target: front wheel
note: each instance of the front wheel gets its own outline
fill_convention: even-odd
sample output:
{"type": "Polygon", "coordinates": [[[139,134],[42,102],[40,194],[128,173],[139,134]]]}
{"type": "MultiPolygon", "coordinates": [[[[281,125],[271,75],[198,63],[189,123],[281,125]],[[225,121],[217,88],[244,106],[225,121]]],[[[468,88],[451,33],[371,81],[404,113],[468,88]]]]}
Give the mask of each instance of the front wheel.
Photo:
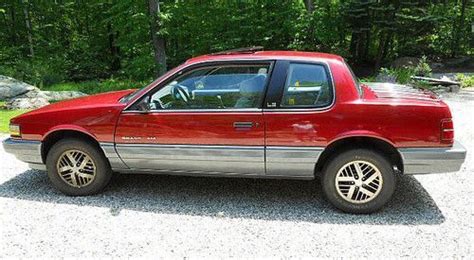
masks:
{"type": "Polygon", "coordinates": [[[334,157],[325,167],[323,175],[321,179],[323,191],[327,199],[336,207],[346,212],[355,213],[371,213],[380,209],[390,200],[394,192],[396,181],[394,171],[387,159],[376,152],[364,149],[356,149],[347,151],[334,157]]]}
{"type": "Polygon", "coordinates": [[[46,163],[49,178],[54,187],[67,195],[76,196],[92,195],[101,191],[109,182],[112,176],[112,172],[105,156],[100,152],[98,148],[84,141],[77,139],[65,139],[57,142],[50,150],[47,156],[46,163]]]}

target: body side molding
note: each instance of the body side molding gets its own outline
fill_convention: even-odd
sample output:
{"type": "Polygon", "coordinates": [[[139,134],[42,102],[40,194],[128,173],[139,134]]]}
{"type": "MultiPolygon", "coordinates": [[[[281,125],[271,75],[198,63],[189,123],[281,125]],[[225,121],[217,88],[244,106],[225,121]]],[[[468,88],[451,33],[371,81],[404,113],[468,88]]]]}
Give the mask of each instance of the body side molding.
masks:
{"type": "Polygon", "coordinates": [[[309,179],[314,177],[314,169],[318,159],[324,148],[320,147],[255,146],[198,145],[150,144],[119,144],[101,143],[102,148],[109,159],[114,170],[122,172],[167,172],[187,175],[191,174],[221,176],[248,176],[274,178],[302,178],[309,179]]]}
{"type": "Polygon", "coordinates": [[[310,178],[314,178],[314,174],[315,166],[320,156],[324,149],[324,147],[299,147],[277,146],[266,146],[266,174],[270,176],[280,176],[285,177],[300,176],[310,178]]]}
{"type": "Polygon", "coordinates": [[[116,150],[115,145],[114,143],[108,142],[100,142],[100,146],[104,153],[104,154],[109,161],[112,170],[128,169],[129,168],[123,161],[120,157],[116,150]]]}
{"type": "Polygon", "coordinates": [[[117,144],[115,146],[117,153],[126,165],[133,169],[138,169],[167,171],[191,171],[214,172],[264,175],[264,146],[232,146],[210,145],[185,145],[151,144],[117,144]]]}

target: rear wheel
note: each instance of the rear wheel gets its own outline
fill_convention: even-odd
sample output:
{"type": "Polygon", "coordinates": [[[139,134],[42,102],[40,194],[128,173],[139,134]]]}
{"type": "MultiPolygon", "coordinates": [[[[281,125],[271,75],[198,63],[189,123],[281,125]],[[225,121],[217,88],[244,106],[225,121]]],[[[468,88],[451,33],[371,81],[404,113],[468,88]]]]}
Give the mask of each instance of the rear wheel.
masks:
{"type": "Polygon", "coordinates": [[[58,142],[51,148],[47,156],[46,164],[49,178],[55,188],[68,195],[77,196],[91,195],[99,192],[109,183],[112,173],[106,158],[96,147],[81,140],[77,139],[66,139],[58,142]]]}
{"type": "Polygon", "coordinates": [[[371,213],[378,210],[384,206],[391,198],[395,189],[395,174],[393,169],[387,159],[376,152],[364,149],[356,149],[347,151],[334,157],[326,166],[321,180],[324,194],[329,201],[336,207],[346,212],[355,213],[371,213]]]}

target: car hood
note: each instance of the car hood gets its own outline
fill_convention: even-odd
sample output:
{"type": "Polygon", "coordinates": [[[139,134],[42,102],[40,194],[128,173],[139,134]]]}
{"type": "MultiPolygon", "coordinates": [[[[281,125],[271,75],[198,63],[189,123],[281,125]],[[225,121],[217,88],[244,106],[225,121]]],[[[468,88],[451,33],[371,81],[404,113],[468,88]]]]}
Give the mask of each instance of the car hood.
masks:
{"type": "Polygon", "coordinates": [[[119,91],[108,92],[94,95],[81,97],[73,99],[62,101],[48,105],[38,109],[30,112],[47,112],[55,110],[71,109],[80,108],[86,108],[102,106],[107,106],[121,103],[118,101],[124,96],[128,94],[133,92],[135,90],[123,90],[119,91]]]}
{"type": "Polygon", "coordinates": [[[80,109],[90,109],[104,107],[119,106],[117,105],[125,106],[125,103],[120,103],[120,99],[124,96],[135,91],[136,90],[123,90],[119,91],[116,91],[87,96],[77,98],[58,102],[28,112],[20,115],[12,119],[12,122],[16,122],[23,119],[29,119],[34,118],[31,116],[39,115],[51,112],[66,111],[70,111],[80,109]]]}

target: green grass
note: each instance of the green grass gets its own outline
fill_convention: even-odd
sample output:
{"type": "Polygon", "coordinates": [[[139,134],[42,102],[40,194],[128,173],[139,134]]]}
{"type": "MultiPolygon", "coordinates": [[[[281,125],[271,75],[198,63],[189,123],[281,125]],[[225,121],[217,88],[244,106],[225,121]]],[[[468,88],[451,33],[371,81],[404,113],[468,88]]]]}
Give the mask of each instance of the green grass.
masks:
{"type": "Polygon", "coordinates": [[[127,89],[136,89],[145,86],[151,82],[140,82],[129,80],[119,80],[109,79],[107,80],[99,81],[93,80],[95,81],[75,82],[61,83],[43,87],[42,90],[55,91],[79,91],[88,94],[93,94],[111,91],[127,89]]]}
{"type": "Polygon", "coordinates": [[[1,106],[2,108],[4,104],[5,103],[0,101],[0,133],[8,133],[9,131],[9,125],[10,119],[25,112],[27,111],[25,110],[11,110],[1,109],[1,106]]]}

